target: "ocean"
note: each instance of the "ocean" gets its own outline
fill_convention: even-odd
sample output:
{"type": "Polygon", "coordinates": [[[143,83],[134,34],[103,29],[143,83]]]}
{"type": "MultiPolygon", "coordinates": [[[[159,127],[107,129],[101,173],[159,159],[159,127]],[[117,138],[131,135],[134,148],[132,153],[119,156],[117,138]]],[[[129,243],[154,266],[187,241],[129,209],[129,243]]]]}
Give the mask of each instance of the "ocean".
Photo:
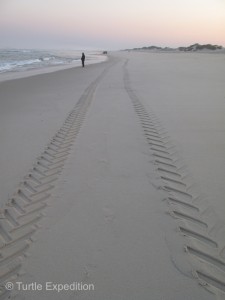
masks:
{"type": "MultiPolygon", "coordinates": [[[[80,57],[81,58],[82,51],[74,50],[48,50],[26,49],[0,49],[0,73],[11,72],[17,72],[29,70],[34,69],[38,69],[53,66],[68,65],[77,66],[81,65],[80,57]]],[[[86,59],[86,64],[90,64],[100,62],[106,59],[102,52],[98,51],[85,51],[86,59]]]]}

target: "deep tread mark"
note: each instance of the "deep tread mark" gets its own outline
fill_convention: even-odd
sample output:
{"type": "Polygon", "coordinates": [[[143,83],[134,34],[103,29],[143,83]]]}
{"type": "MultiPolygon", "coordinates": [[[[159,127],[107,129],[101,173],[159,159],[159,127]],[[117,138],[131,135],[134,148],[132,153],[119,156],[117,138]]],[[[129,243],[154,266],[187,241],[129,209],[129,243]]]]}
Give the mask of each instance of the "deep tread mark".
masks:
{"type": "Polygon", "coordinates": [[[130,98],[141,125],[146,142],[150,145],[150,154],[156,167],[156,171],[161,179],[161,187],[168,195],[165,200],[168,202],[170,214],[179,222],[178,230],[185,238],[188,243],[184,248],[192,262],[193,268],[193,274],[200,284],[220,298],[225,298],[225,263],[223,255],[225,247],[224,241],[216,240],[217,236],[212,236],[212,228],[220,228],[220,221],[213,225],[210,222],[210,226],[204,218],[204,214],[196,204],[199,197],[193,194],[192,189],[185,180],[186,176],[182,176],[179,172],[185,168],[179,165],[176,156],[177,152],[170,153],[165,145],[169,142],[169,138],[160,124],[160,122],[153,113],[149,113],[142,104],[137,95],[131,87],[127,66],[128,60],[124,63],[124,86],[130,98]],[[175,187],[179,185],[183,187],[175,187]],[[181,221],[183,225],[179,225],[181,221]],[[164,138],[167,141],[164,143],[164,138]],[[178,178],[174,179],[175,175],[178,178]],[[195,247],[198,245],[199,249],[195,247]]]}
{"type": "Polygon", "coordinates": [[[53,137],[28,174],[24,176],[24,180],[20,183],[19,188],[12,198],[6,202],[5,207],[1,210],[0,231],[0,284],[0,300],[6,299],[10,296],[11,292],[5,290],[4,283],[7,281],[13,281],[19,274],[22,262],[20,261],[29,247],[33,235],[37,229],[37,225],[43,216],[41,212],[45,209],[47,205],[46,201],[52,195],[46,192],[54,188],[53,184],[57,179],[64,166],[65,161],[85,119],[87,111],[94,97],[94,93],[102,78],[114,62],[109,64],[104,70],[90,86],[86,88],[84,92],[58,132],[53,137]]]}

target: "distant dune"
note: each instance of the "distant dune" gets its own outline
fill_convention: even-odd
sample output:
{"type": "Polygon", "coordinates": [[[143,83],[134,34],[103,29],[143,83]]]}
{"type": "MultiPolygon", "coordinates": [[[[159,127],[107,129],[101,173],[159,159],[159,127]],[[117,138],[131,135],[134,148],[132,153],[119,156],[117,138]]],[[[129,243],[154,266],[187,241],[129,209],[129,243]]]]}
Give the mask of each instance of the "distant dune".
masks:
{"type": "Polygon", "coordinates": [[[224,50],[223,46],[218,45],[206,44],[202,45],[197,43],[192,45],[191,45],[187,47],[182,47],[174,48],[168,47],[150,46],[145,46],[140,48],[126,49],[127,50],[149,50],[156,51],[154,50],[165,51],[195,51],[210,50],[214,51],[215,50],[224,50]]]}
{"type": "Polygon", "coordinates": [[[224,48],[221,46],[209,44],[201,45],[197,43],[192,45],[191,45],[188,47],[179,47],[178,50],[183,51],[190,51],[207,50],[221,50],[224,48]]]}

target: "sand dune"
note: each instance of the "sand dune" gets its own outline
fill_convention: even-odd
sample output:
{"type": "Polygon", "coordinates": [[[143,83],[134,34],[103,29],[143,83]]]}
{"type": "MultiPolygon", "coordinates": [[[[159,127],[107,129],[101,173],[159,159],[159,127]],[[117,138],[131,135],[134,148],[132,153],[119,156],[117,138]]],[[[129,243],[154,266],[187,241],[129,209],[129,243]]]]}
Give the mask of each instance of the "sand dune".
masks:
{"type": "Polygon", "coordinates": [[[15,286],[12,291],[2,287],[0,299],[6,299],[10,295],[16,299],[147,299],[225,299],[224,177],[224,133],[225,129],[224,114],[225,109],[223,80],[225,73],[224,58],[221,54],[129,53],[113,53],[107,62],[86,67],[59,71],[0,83],[0,152],[1,166],[0,275],[2,286],[9,282],[15,286]]]}

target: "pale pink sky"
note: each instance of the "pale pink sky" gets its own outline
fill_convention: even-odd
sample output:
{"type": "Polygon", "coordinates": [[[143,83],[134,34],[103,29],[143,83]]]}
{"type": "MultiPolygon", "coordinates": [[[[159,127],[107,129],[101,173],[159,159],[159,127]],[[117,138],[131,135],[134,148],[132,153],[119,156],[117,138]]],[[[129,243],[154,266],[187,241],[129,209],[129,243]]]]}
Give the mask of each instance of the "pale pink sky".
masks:
{"type": "Polygon", "coordinates": [[[63,0],[0,0],[0,47],[13,47],[32,48],[36,47],[47,48],[51,47],[72,48],[77,48],[81,47],[117,49],[152,45],[167,46],[185,46],[196,42],[217,44],[225,46],[225,0],[113,0],[109,1],[105,0],[63,0]]]}

